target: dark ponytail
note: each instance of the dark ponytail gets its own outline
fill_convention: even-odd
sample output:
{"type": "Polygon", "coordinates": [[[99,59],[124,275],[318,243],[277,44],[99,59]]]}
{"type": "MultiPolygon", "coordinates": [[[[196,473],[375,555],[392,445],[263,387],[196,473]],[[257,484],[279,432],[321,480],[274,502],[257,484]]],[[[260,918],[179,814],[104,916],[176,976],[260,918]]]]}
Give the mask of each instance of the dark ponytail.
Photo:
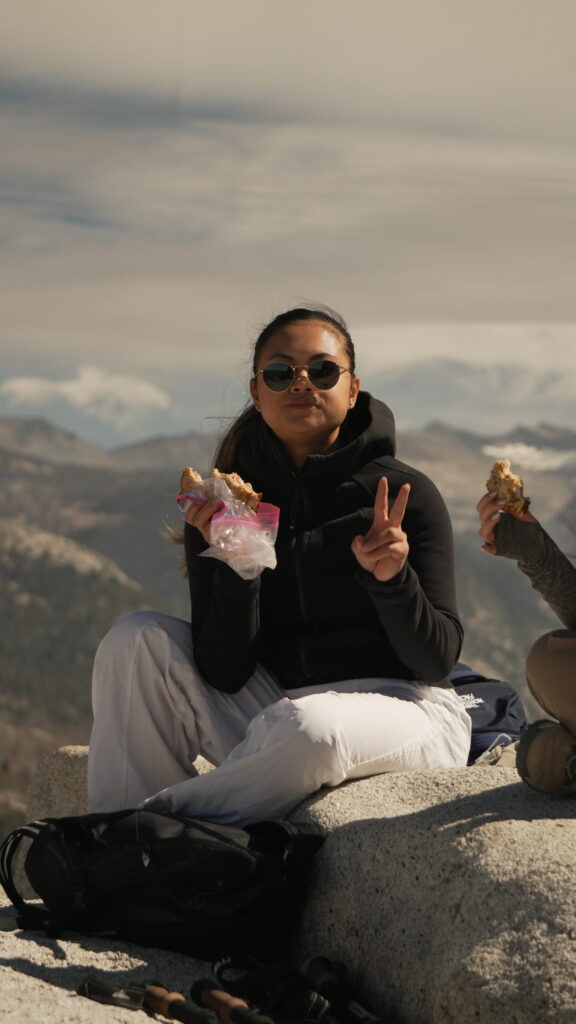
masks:
{"type": "Polygon", "coordinates": [[[250,430],[250,426],[260,415],[251,403],[243,411],[235,420],[221,440],[214,456],[213,467],[217,468],[222,472],[229,473],[234,471],[238,452],[250,430]]]}

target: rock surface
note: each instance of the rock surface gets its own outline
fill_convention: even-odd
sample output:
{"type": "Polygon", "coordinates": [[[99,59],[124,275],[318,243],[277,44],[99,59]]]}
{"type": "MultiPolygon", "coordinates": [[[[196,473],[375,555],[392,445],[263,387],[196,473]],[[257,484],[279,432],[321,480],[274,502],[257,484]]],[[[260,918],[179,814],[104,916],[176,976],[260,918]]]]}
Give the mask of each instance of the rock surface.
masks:
{"type": "MultiPolygon", "coordinates": [[[[29,788],[27,811],[30,820],[43,817],[56,817],[86,813],[87,796],[86,789],[87,761],[88,748],[84,746],[63,746],[42,761],[29,788]]],[[[200,756],[193,765],[198,773],[210,770],[213,766],[200,756]]]]}
{"type": "Polygon", "coordinates": [[[210,974],[210,965],[179,954],[155,949],[145,949],[130,943],[100,940],[70,935],[57,939],[49,938],[40,933],[2,930],[11,927],[13,917],[9,903],[0,889],[0,976],[2,987],[2,1003],[0,1019],[18,1024],[125,1024],[138,1024],[146,1019],[143,1012],[98,1003],[76,994],[80,982],[93,972],[107,981],[118,983],[141,983],[159,980],[172,991],[177,991],[187,996],[190,985],[199,978],[210,974]]]}
{"type": "MultiPolygon", "coordinates": [[[[485,766],[445,772],[393,774],[358,781],[314,795],[291,815],[329,834],[317,858],[316,879],[305,910],[295,952],[297,960],[319,953],[346,963],[359,998],[386,1018],[413,1024],[541,1024],[576,1024],[576,911],[574,892],[576,840],[576,800],[557,800],[532,792],[520,782],[513,768],[485,766]]],[[[94,1003],[73,994],[79,981],[91,970],[124,980],[156,977],[185,994],[193,979],[207,973],[207,965],[173,953],[75,937],[55,940],[33,933],[15,931],[2,934],[3,1008],[12,1019],[54,1023],[138,1021],[132,1012],[94,1003]]],[[[72,748],[71,754],[61,751],[41,767],[45,800],[51,800],[47,780],[54,767],[56,780],[73,762],[79,779],[82,775],[83,748],[72,748]]],[[[40,805],[37,787],[33,815],[68,813],[70,806],[40,805]]],[[[10,911],[4,899],[0,922],[9,923],[10,911]]]]}
{"type": "Polygon", "coordinates": [[[576,903],[573,892],[576,861],[576,800],[557,800],[531,791],[520,782],[514,769],[486,766],[446,772],[394,774],[358,781],[315,797],[292,816],[299,821],[312,821],[331,834],[317,858],[317,880],[307,905],[299,943],[304,956],[323,949],[352,966],[368,1003],[416,1024],[470,1024],[576,1022],[576,903]]]}
{"type": "Polygon", "coordinates": [[[87,747],[69,745],[57,750],[42,761],[32,780],[28,795],[27,813],[29,821],[44,817],[55,817],[67,815],[77,815],[86,813],[87,796],[86,791],[87,747]]]}

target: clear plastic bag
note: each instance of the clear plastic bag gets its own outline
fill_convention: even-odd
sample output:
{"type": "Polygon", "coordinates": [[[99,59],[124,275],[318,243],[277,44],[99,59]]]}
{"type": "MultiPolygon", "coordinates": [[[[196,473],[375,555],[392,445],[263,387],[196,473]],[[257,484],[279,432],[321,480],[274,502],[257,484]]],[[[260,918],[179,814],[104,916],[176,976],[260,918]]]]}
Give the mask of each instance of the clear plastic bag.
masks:
{"type": "Polygon", "coordinates": [[[276,505],[260,502],[257,511],[234,497],[224,479],[211,477],[195,485],[194,489],[178,496],[177,503],[185,512],[191,503],[202,504],[217,497],[224,501],[226,507],[211,518],[210,545],[201,555],[207,557],[213,557],[224,561],[244,579],[253,579],[260,575],[264,568],[276,568],[275,542],[277,534],[280,510],[276,505]]]}

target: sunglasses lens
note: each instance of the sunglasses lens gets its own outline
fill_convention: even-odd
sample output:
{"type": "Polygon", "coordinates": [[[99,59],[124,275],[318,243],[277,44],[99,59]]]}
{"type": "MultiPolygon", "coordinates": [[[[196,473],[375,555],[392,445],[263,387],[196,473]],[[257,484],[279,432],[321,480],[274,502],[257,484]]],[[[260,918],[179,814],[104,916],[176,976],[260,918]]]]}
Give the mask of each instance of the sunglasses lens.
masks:
{"type": "Polygon", "coordinates": [[[286,390],[290,385],[294,376],[293,368],[290,364],[282,362],[276,362],[268,365],[263,371],[263,378],[266,385],[269,389],[278,392],[286,390]]]}
{"type": "MultiPolygon", "coordinates": [[[[340,376],[341,370],[338,364],[331,360],[319,360],[312,361],[306,369],[306,375],[313,386],[321,390],[327,390],[335,386],[340,376]]],[[[264,382],[269,389],[276,392],[281,392],[287,390],[295,379],[295,369],[291,364],[284,362],[275,362],[268,365],[262,372],[264,382]]]]}
{"type": "Polygon", "coordinates": [[[308,377],[311,383],[319,389],[326,390],[334,387],[338,380],[340,375],[340,367],[334,362],[330,360],[316,360],[309,365],[308,372],[308,377]]]}

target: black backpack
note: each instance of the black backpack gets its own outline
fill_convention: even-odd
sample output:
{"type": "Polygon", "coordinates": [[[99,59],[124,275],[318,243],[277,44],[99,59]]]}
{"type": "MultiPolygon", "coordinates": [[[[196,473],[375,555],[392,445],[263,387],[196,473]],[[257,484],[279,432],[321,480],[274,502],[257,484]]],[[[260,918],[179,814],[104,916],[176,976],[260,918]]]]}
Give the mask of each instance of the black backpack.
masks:
{"type": "Polygon", "coordinates": [[[269,959],[285,949],[305,895],[313,857],[324,838],[283,821],[264,821],[241,828],[147,810],[132,810],[39,820],[15,829],[0,846],[0,881],[18,912],[18,924],[25,929],[39,929],[54,937],[67,930],[98,936],[102,935],[184,952],[205,960],[231,954],[250,954],[269,959]],[[37,902],[26,902],[31,886],[37,902]]]}
{"type": "Polygon", "coordinates": [[[469,674],[454,673],[452,680],[454,688],[471,719],[472,724],[471,743],[468,764],[473,764],[485,752],[497,744],[505,746],[517,741],[528,724],[526,711],[520,696],[510,684],[500,680],[488,678],[470,669],[469,674]]]}

